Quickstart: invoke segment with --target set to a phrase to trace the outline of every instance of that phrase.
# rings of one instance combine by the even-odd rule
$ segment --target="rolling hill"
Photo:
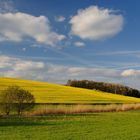
[[[48,83],[46,82],[42,82],[27,80],[18,79],[10,78],[0,77],[0,91],[1,91],[7,87],[7,86],[16,85],[28,90],[35,96],[37,104],[38,103],[90,103],[129,103],[140,102],[140,98],[136,98],[124,96],[108,93],[98,91],[79,88],[70,87],[61,85]]]

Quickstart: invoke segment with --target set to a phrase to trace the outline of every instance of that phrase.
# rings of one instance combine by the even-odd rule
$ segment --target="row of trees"
[[[67,85],[68,86],[78,87],[82,88],[93,89],[102,91],[112,93],[119,94],[127,96],[138,97],[140,97],[140,91],[137,90],[129,87],[117,84],[107,83],[103,82],[99,82],[86,80],[68,80]]]
[[[32,109],[34,107],[35,99],[33,95],[28,91],[23,89],[18,86],[11,86],[2,91],[2,93],[0,95],[0,107],[3,112],[7,115],[8,115],[12,112],[17,112],[18,115],[21,115],[23,111],[26,111]]]

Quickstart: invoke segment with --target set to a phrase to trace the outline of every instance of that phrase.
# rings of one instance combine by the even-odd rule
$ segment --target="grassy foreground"
[[[104,113],[85,114],[77,115],[60,115],[43,117],[21,118],[0,118],[0,139],[3,140],[57,140],[136,140],[140,139],[140,132],[139,134],[140,126],[140,121],[139,117],[140,115],[140,111],[132,111],[130,112],[126,112]]]
[[[52,84],[44,82],[40,82],[28,80],[24,80],[18,79],[8,78],[0,77],[0,91],[10,85],[17,85],[28,90],[34,94],[35,98],[37,103],[125,103],[140,102],[140,99],[136,98],[118,95],[102,92],[94,90],[90,90],[79,88],[69,87],[56,84]]]

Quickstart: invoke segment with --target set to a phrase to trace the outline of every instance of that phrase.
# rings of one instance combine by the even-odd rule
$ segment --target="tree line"
[[[111,93],[124,95],[127,96],[136,97],[140,98],[140,91],[136,89],[128,87],[128,86],[121,85],[119,84],[115,84],[103,82],[99,82],[86,80],[68,80],[66,85],[69,86],[82,88],[91,89],[102,91]]]

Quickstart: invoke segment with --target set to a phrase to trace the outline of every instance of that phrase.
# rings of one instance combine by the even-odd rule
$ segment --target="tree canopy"
[[[68,80],[66,85],[74,87],[77,87],[89,89],[93,89],[102,91],[111,93],[124,95],[126,96],[139,97],[140,99],[140,91],[136,89],[131,88],[123,85],[118,84],[114,84],[110,83],[100,82],[85,80]]]
[[[16,111],[18,115],[21,115],[22,112],[30,109],[33,108],[35,101],[35,99],[33,95],[28,91],[18,86],[10,86],[8,87],[4,90],[2,91],[0,100],[1,102],[2,109],[8,116],[11,111]]]

